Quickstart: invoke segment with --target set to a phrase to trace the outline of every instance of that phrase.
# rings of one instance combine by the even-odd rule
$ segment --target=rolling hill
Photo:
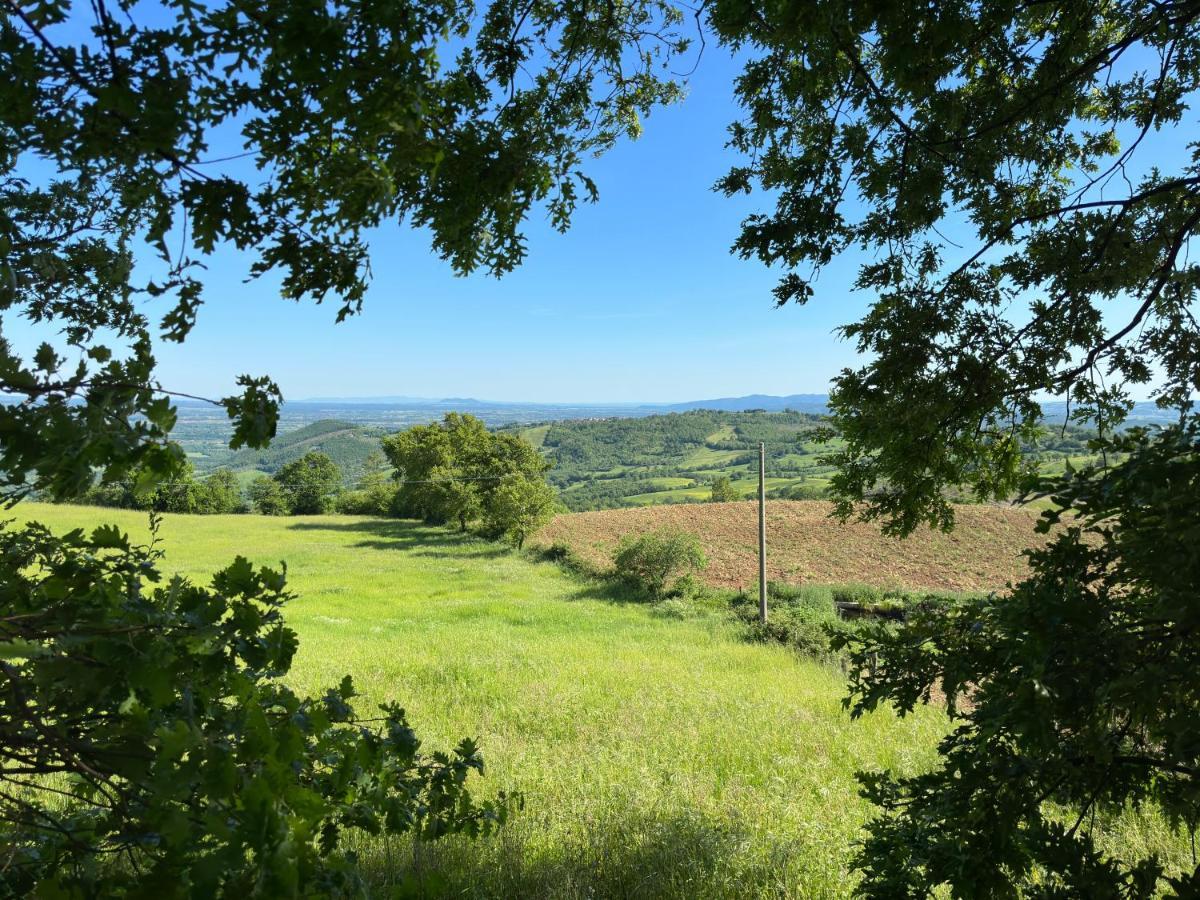
[[[828,421],[822,416],[801,412],[693,410],[668,414],[557,421],[505,426],[499,429],[519,434],[542,451],[552,466],[547,477],[568,509],[575,511],[698,502],[709,499],[713,478],[728,476],[737,495],[748,498],[757,494],[758,442],[766,442],[768,496],[779,499],[811,499],[824,497],[833,468],[821,460],[824,455],[841,447],[837,438],[823,444],[816,440]],[[327,453],[338,465],[348,486],[355,482],[369,453],[379,450],[381,437],[397,429],[378,425],[357,425],[348,420],[321,419],[282,431],[267,450],[222,451],[212,439],[188,431],[193,461],[202,473],[223,466],[240,473],[244,482],[257,473],[271,473],[312,449]],[[1087,431],[1072,426],[1048,432],[1045,443],[1035,451],[1048,468],[1061,467],[1067,457],[1077,466],[1090,458]]]
[[[380,440],[384,433],[383,429],[357,426],[351,423],[332,420],[321,420],[278,435],[266,450],[244,449],[222,458],[210,459],[208,465],[197,465],[202,470],[223,467],[239,472],[259,472],[271,474],[287,463],[311,451],[325,452],[337,464],[348,486],[356,481],[369,454],[380,451]]]

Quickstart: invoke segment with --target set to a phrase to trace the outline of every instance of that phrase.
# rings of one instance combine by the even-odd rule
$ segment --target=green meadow
[[[841,672],[778,647],[750,643],[722,613],[625,602],[613,588],[487,542],[412,522],[350,517],[167,516],[160,527],[167,569],[201,582],[239,553],[258,563],[286,562],[295,599],[286,612],[302,643],[290,680],[300,690],[318,693],[350,672],[361,694],[361,710],[383,701],[399,701],[428,749],[447,748],[466,735],[478,739],[488,764],[487,776],[473,785],[477,794],[519,790],[525,806],[495,838],[423,845],[362,839],[359,849],[379,896],[391,896],[403,880],[421,896],[514,897],[844,897],[853,889],[849,865],[869,807],[857,796],[854,770],[887,767],[909,772],[930,764],[946,718],[934,708],[902,721],[884,712],[853,723],[843,709]],[[58,532],[115,520],[139,540],[149,539],[145,514],[80,507],[21,504],[14,516],[42,521]],[[1156,816],[1150,813],[1099,824],[1104,842],[1150,848],[1180,862],[1186,850]]]

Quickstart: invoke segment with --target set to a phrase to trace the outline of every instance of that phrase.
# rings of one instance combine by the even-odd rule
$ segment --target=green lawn
[[[262,564],[287,560],[292,588],[301,595],[287,612],[302,641],[292,679],[298,688],[316,692],[352,673],[367,703],[399,700],[429,748],[446,747],[467,734],[478,738],[490,768],[477,792],[517,789],[526,797],[525,809],[499,837],[476,843],[452,841],[415,851],[409,844],[363,840],[361,851],[381,889],[417,864],[433,895],[529,897],[839,897],[849,892],[848,861],[868,807],[856,796],[854,769],[893,766],[907,771],[928,764],[945,720],[934,710],[902,722],[881,714],[853,724],[842,710],[840,674],[780,648],[746,643],[722,617],[673,618],[644,605],[619,602],[602,588],[494,545],[410,522],[341,517],[166,516],[162,529],[168,567],[201,581],[239,552]],[[57,530],[115,520],[143,540],[147,521],[141,513],[21,504],[16,518],[37,518]],[[1182,854],[1159,821],[1126,819],[1113,836]]]

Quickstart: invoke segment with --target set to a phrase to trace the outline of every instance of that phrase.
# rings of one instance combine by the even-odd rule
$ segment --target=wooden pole
[[[759,615],[761,623],[766,624],[767,618],[766,541],[765,497],[765,442],[760,442],[759,494]]]

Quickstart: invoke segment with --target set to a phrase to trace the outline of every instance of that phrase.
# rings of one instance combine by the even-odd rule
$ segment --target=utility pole
[[[766,544],[765,491],[765,442],[760,442],[759,477],[759,612],[760,623],[766,624],[767,620]]]

